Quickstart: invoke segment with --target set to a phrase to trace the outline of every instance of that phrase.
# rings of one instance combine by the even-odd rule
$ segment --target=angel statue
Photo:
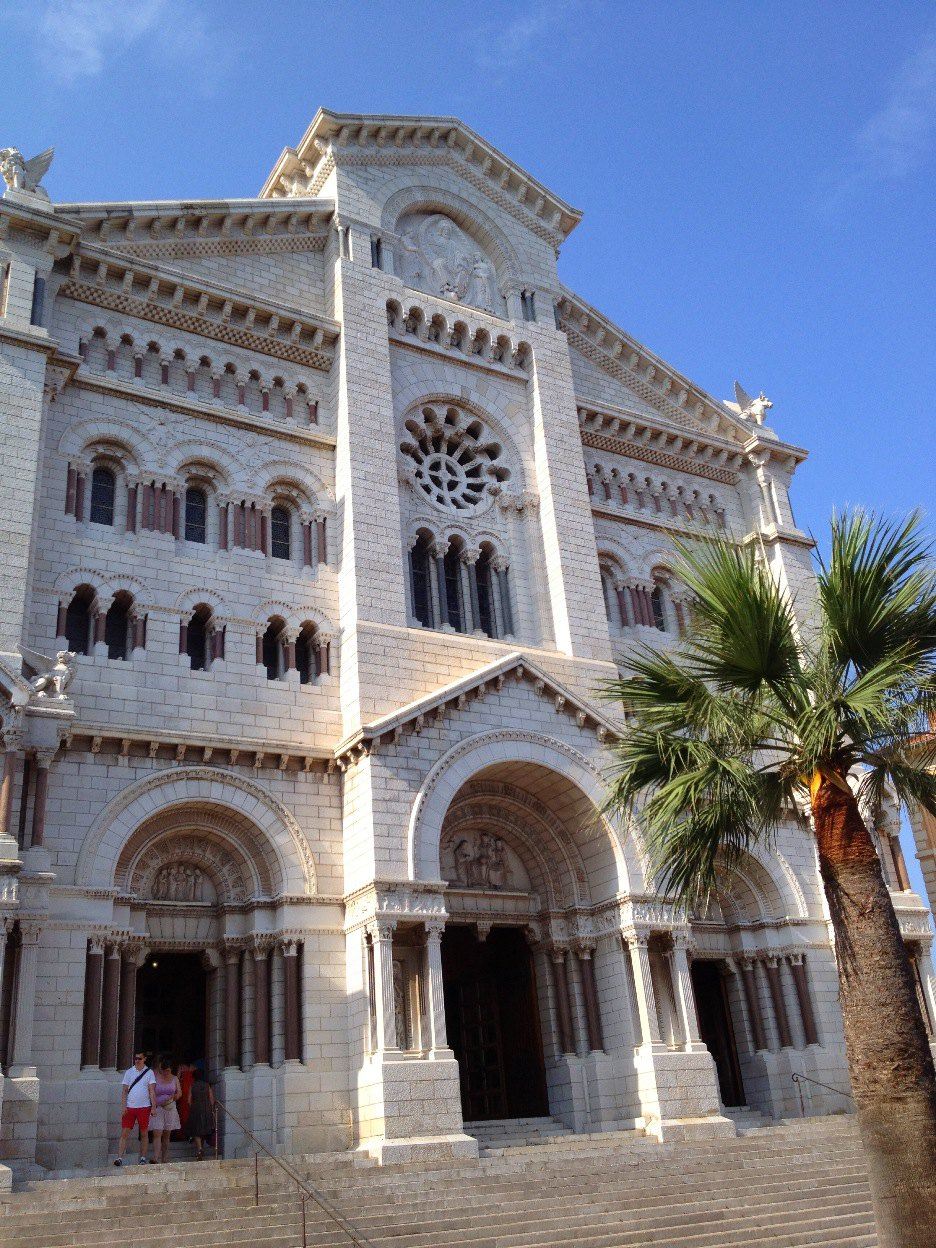
[[[75,667],[75,653],[70,651],[58,651],[53,665],[49,660],[45,660],[46,670],[31,678],[32,698],[52,698],[58,700],[65,699],[66,690],[74,675]]]
[[[40,184],[42,179],[50,168],[54,154],[54,149],[50,148],[26,161],[19,149],[9,148],[0,149],[0,172],[9,190],[24,191],[49,200],[48,194]]]
[[[763,425],[767,411],[774,406],[762,390],[756,399],[751,398],[736,379],[734,386],[736,402],[726,401],[724,405],[743,419],[750,419],[759,425]]]

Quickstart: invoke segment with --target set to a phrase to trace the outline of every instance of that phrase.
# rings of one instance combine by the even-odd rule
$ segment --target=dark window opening
[[[666,630],[666,623],[662,591],[660,585],[655,585],[651,593],[651,604],[654,623],[657,629],[664,631]]]
[[[493,638],[497,636],[495,624],[493,579],[492,575],[491,556],[489,551],[483,551],[476,566],[477,574],[479,621],[479,626],[486,635]]]
[[[94,469],[92,474],[90,508],[90,521],[104,525],[112,526],[114,522],[115,492],[115,474],[108,468],[99,466]]]
[[[195,487],[191,487],[186,490],[185,497],[185,541],[204,544],[207,537],[207,497],[204,490]]]
[[[45,300],[45,279],[36,275],[34,280],[32,304],[31,309],[30,324],[37,326],[42,326]]]
[[[296,666],[299,673],[300,684],[308,684],[313,682],[317,674],[316,656],[314,645],[314,639],[315,629],[309,626],[304,626],[300,632],[296,642]]]
[[[444,573],[446,602],[449,624],[458,631],[465,631],[465,621],[463,603],[460,550],[454,546],[450,544],[444,559]]]
[[[77,654],[88,655],[91,649],[91,641],[92,619],[91,608],[94,596],[90,587],[85,586],[77,589],[66,611],[65,624],[65,637],[69,650]]]
[[[271,557],[286,560],[290,559],[290,515],[286,508],[279,506],[272,508],[271,517]]]
[[[107,646],[108,658],[114,660],[127,660],[130,649],[130,609],[132,600],[129,595],[121,593],[116,596],[105,617],[104,639]]]
[[[210,610],[205,604],[200,604],[195,610],[188,624],[186,643],[186,652],[190,659],[191,670],[208,670],[209,664],[209,634]]]
[[[420,537],[410,554],[411,578],[414,616],[423,626],[429,628],[433,627],[432,599],[431,590],[429,542],[425,537]]]
[[[284,644],[282,635],[284,626],[282,619],[271,620],[262,638],[262,661],[268,680],[277,680],[284,674]]]

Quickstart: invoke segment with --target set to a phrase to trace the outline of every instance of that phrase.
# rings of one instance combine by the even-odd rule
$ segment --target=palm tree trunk
[[[824,779],[813,794],[812,806],[821,873],[833,923],[849,1071],[866,1154],[881,1248],[932,1248],[936,1239],[936,1073],[905,949],[876,851],[853,795]]]

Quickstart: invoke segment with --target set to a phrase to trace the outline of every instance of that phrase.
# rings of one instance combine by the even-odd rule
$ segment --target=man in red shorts
[[[140,1127],[140,1149],[139,1164],[146,1164],[149,1139],[149,1124],[150,1112],[155,1106],[155,1075],[147,1065],[145,1053],[136,1053],[134,1064],[124,1075],[122,1081],[122,1102],[121,1133],[115,1166],[122,1166],[127,1140],[135,1125]]]

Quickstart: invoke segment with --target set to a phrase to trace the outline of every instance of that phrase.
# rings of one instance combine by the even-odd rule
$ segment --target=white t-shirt
[[[137,1077],[142,1073],[132,1066],[123,1076],[122,1085],[129,1088],[137,1079],[135,1086],[128,1092],[127,1101],[127,1108],[132,1109],[148,1108],[150,1105],[149,1086],[156,1083],[156,1077],[152,1070],[146,1068],[142,1078]]]

